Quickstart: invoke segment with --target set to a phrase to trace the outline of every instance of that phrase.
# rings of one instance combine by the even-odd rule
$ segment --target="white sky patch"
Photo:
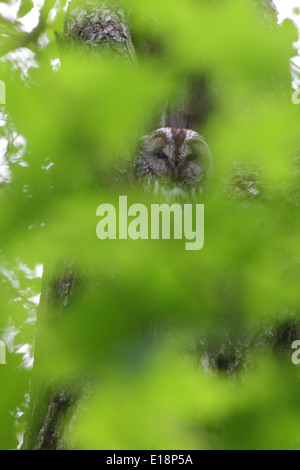
[[[57,59],[54,59],[50,61],[52,68],[53,71],[56,72],[59,70],[61,63],[59,58],[55,58]]]
[[[0,127],[4,127],[6,125],[7,121],[7,116],[3,113],[0,112]]]
[[[274,3],[279,13],[278,18],[280,23],[286,18],[290,18],[300,25],[300,16],[294,13],[295,8],[300,8],[300,1],[298,0],[273,0]]]
[[[22,24],[22,29],[26,32],[30,32],[38,25],[39,21],[40,13],[40,9],[44,2],[43,0],[37,0],[39,1],[34,1],[34,8],[26,15],[22,18],[20,20],[21,26]]]
[[[38,294],[28,299],[31,302],[37,306],[38,306],[40,301],[41,293]]]
[[[23,263],[19,263],[18,268],[23,271],[28,279],[41,278],[43,273],[43,265],[41,264],[37,264],[33,270]]]
[[[21,26],[23,31],[30,32],[39,24],[40,10],[44,4],[44,0],[33,0],[33,7],[26,15],[19,19],[19,22]],[[0,2],[0,14],[4,16],[4,17],[13,21],[17,19],[17,16],[21,1],[22,0],[13,0],[8,4]],[[55,6],[50,12],[49,16],[51,21],[55,19],[57,12],[57,8],[60,4],[60,0],[57,0]],[[67,0],[63,10],[67,10],[67,6],[70,0]]]
[[[2,266],[0,266],[0,271],[10,282],[13,288],[18,290],[20,288],[20,284],[15,271],[14,269],[7,269],[6,267]]]
[[[272,0],[276,6],[279,13],[278,18],[279,23],[282,23],[286,18],[290,18],[296,25],[298,29],[299,35],[299,39],[300,37],[300,0]],[[292,70],[294,79],[293,86],[297,89],[300,85],[300,39],[294,44],[294,45],[297,52],[292,60]]]
[[[38,24],[39,14],[40,8],[44,5],[44,0],[33,0],[34,6],[29,13],[22,18],[20,22],[26,32],[30,31]],[[17,17],[21,2],[21,0],[11,0],[10,3],[6,3],[0,2],[0,14],[7,19],[13,21],[17,19]]]
[[[27,48],[20,48],[10,52],[4,56],[1,60],[5,60],[9,59],[11,63],[14,70],[20,69],[22,78],[26,78],[30,77],[28,72],[30,68],[38,68],[38,64],[35,59],[35,55],[34,52]]]
[[[13,21],[17,18],[17,14],[20,6],[21,0],[14,0],[16,1],[12,1],[8,4],[0,2],[0,13],[3,17],[12,21]]]
[[[9,281],[14,289],[18,290],[22,295],[23,291],[20,290],[20,283],[18,273],[20,271],[24,273],[27,279],[33,279],[42,278],[43,272],[43,264],[36,264],[34,268],[30,269],[27,265],[19,261],[14,267],[9,267],[6,262],[6,267],[3,263],[0,267],[0,271]],[[39,300],[37,297],[38,294],[27,300],[35,303]]]
[[[21,354],[23,355],[22,362],[22,366],[26,369],[32,369],[34,361],[34,358],[32,354],[32,350],[30,344],[23,344],[16,352],[17,354]]]
[[[1,337],[5,343],[10,353],[12,353],[14,350],[14,344],[15,336],[17,335],[19,331],[14,327],[7,327]]]
[[[33,269],[29,268],[25,263],[18,261],[15,267],[10,268],[6,262],[6,266],[0,266],[0,271],[9,281],[14,289],[16,289],[16,297],[11,301],[16,302],[21,302],[24,306],[25,311],[27,311],[27,318],[25,321],[26,324],[34,324],[36,320],[36,308],[40,301],[41,292],[36,294],[30,287],[22,291],[19,278],[19,272],[22,271],[27,279],[34,279],[41,278],[43,274],[43,264],[36,264]],[[22,366],[28,369],[32,369],[34,358],[33,356],[32,345],[28,344],[17,344],[16,338],[20,331],[13,324],[5,328],[1,337],[5,342],[8,349],[11,353],[15,351],[18,354],[22,354]]]

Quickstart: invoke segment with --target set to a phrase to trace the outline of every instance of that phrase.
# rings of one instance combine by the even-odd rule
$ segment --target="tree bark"
[[[88,53],[99,54],[106,54],[124,57],[135,63],[136,59],[135,49],[133,45],[131,35],[128,17],[125,11],[121,6],[120,2],[99,2],[87,1],[80,4],[76,3],[73,7],[72,2],[66,14],[64,25],[64,30],[62,34],[56,33],[56,37],[59,47],[65,47],[70,48],[77,47],[81,48],[84,54]]]
[[[34,368],[39,368],[39,380],[33,379],[28,418],[22,448],[24,450],[54,450],[70,448],[70,442],[67,442],[65,437],[66,433],[65,426],[66,419],[74,409],[78,397],[82,396],[82,380],[77,378],[64,384],[50,383],[41,373],[44,352],[43,345],[48,324],[56,321],[56,307],[63,307],[67,305],[78,287],[79,281],[78,272],[71,266],[67,266],[62,274],[53,277],[53,270],[43,275],[43,286],[40,303],[37,314],[37,332]],[[62,53],[65,48],[77,49],[80,54],[108,54],[114,57],[124,57],[135,64],[136,60],[135,50],[132,42],[128,19],[125,11],[121,6],[120,2],[101,2],[85,1],[87,2],[72,2],[64,20],[64,30],[62,34],[56,33],[57,44]],[[86,381],[83,387],[87,387]]]
[[[65,48],[77,48],[80,54],[108,54],[118,57],[124,57],[134,64],[137,60],[134,46],[132,40],[129,21],[121,2],[116,1],[96,3],[88,0],[84,2],[72,2],[65,17],[64,29],[61,34],[56,33],[57,44],[62,53]],[[70,443],[65,440],[65,422],[76,406],[76,402],[82,392],[82,384],[76,378],[73,383],[61,384],[50,383],[45,379],[33,381],[28,419],[22,449],[30,449],[39,450],[43,449],[56,450],[70,447]],[[166,104],[157,125],[164,127],[191,128],[202,124],[206,119],[212,108],[212,104],[209,91],[209,83],[205,76],[199,77],[184,77],[180,92],[173,102]],[[56,319],[51,316],[56,311],[52,307],[54,303],[60,306],[64,306],[68,304],[79,284],[79,275],[72,266],[68,266],[63,274],[57,275],[55,283],[44,275],[40,306],[38,310],[37,333],[34,368],[41,367],[43,359],[42,346],[47,325]],[[260,0],[267,8],[267,12],[273,14],[274,2],[267,0]]]
[[[34,369],[39,379],[33,379],[28,417],[22,448],[24,450],[55,450],[64,448],[64,427],[66,418],[72,410],[77,395],[76,388],[71,383],[65,384],[57,384],[48,380],[48,378],[43,376],[43,362],[46,351],[44,345],[47,335],[47,328],[59,320],[57,307],[60,307],[59,311],[68,305],[72,296],[79,285],[79,278],[75,269],[70,265],[65,267],[64,272],[53,276],[54,271],[48,272],[44,270],[40,303],[37,310],[37,334],[35,348],[35,354]]]

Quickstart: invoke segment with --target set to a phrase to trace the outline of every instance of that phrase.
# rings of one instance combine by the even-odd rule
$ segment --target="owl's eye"
[[[190,161],[194,161],[198,159],[198,158],[197,154],[193,152],[194,153],[189,154],[186,159],[186,160]]]
[[[168,158],[166,154],[158,152],[156,155],[159,159],[163,160],[167,160]]]

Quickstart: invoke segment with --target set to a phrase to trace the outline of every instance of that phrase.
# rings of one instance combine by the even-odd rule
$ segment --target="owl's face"
[[[142,143],[142,147],[137,160],[137,172],[139,176],[147,176],[151,179],[158,179],[173,186],[193,188],[199,186],[201,187],[207,174],[212,166],[212,157],[208,146],[203,137],[196,132],[188,129],[166,128],[161,128],[156,130],[151,134],[143,138]]]

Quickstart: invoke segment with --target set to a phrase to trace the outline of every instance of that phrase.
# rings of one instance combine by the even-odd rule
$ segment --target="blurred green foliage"
[[[27,79],[12,67],[10,60],[0,62],[0,77],[7,85],[6,121],[0,128],[0,137],[9,141],[5,157],[10,169],[9,181],[0,185],[1,283],[1,333],[9,326],[16,328],[16,344],[34,344],[35,325],[28,319],[35,308],[30,299],[40,292],[40,279],[26,276],[19,267],[21,262],[33,269],[38,264],[44,264],[44,298],[38,310],[38,328],[44,333],[38,346],[41,359],[30,374],[34,382],[45,379],[63,382],[77,376],[92,376],[97,384],[71,436],[86,448],[123,449],[207,449],[211,448],[256,449],[299,448],[300,438],[299,382],[297,366],[291,364],[292,349],[280,358],[270,355],[262,337],[273,343],[278,318],[299,318],[300,231],[299,214],[299,109],[293,103],[289,62],[296,31],[290,26],[272,27],[252,1],[150,0],[127,2],[135,39],[156,41],[155,54],[139,57],[139,66],[103,57],[91,58],[64,51],[59,69],[54,71],[51,62],[58,57],[53,31],[62,31],[63,3],[54,18],[49,13],[56,2],[44,1],[38,26],[30,33],[23,32],[19,24],[0,18],[1,54],[23,47],[33,50],[38,67],[30,69]],[[185,252],[184,241],[119,240],[101,241],[96,238],[96,208],[101,203],[117,203],[119,195],[127,194],[129,203],[152,204],[153,196],[142,189],[125,185],[120,172],[134,157],[136,140],[150,124],[154,112],[179,90],[182,77],[189,74],[205,75],[209,80],[215,108],[199,131],[210,145],[215,167],[205,202],[205,247],[199,252]],[[26,418],[17,420],[16,411],[24,411],[29,387],[29,373],[22,363],[21,355],[10,353],[7,366],[0,366],[0,449],[16,448],[16,433],[23,431]],[[207,340],[217,348],[225,342],[240,352],[240,375],[207,372],[201,361]],[[66,304],[47,291],[71,265],[79,273],[78,290]],[[19,18],[30,12],[33,2],[22,1]],[[38,38],[47,32],[49,45],[40,48]],[[16,136],[23,135],[27,142],[22,146]]]

